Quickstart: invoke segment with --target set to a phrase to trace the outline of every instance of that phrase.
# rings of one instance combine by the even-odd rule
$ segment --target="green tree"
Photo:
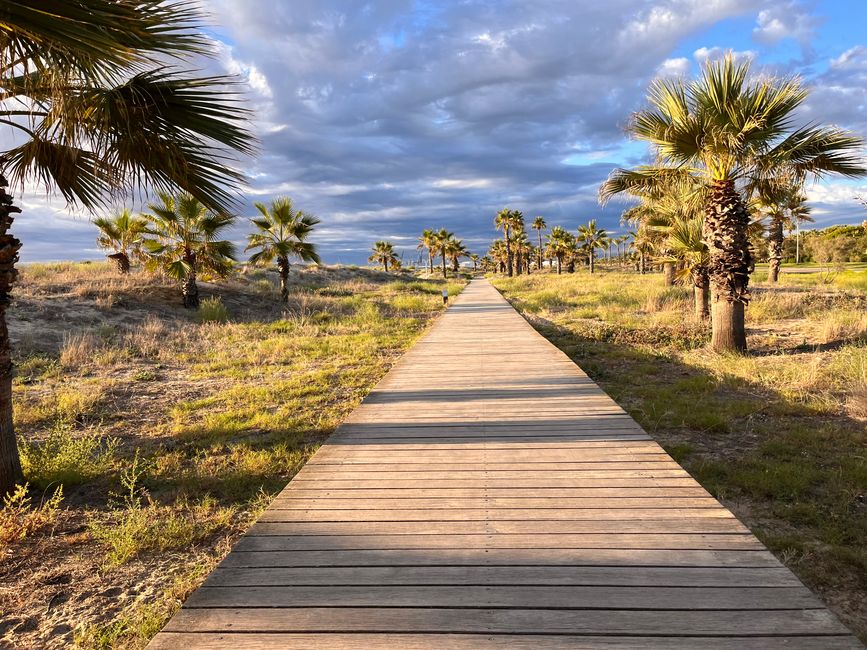
[[[382,266],[384,271],[387,273],[390,265],[395,268],[399,266],[399,259],[396,254],[392,243],[385,241],[376,241],[372,249],[372,253],[368,261],[376,264]]]
[[[561,274],[563,261],[574,252],[575,244],[575,237],[565,229],[560,226],[555,226],[551,231],[547,237],[546,255],[557,260],[557,275]]]
[[[543,264],[543,249],[542,232],[547,228],[547,224],[542,216],[536,216],[532,223],[532,228],[537,231],[538,239],[538,267],[541,271]]]
[[[131,268],[130,255],[138,252],[142,237],[147,227],[147,222],[143,219],[132,216],[130,210],[124,209],[112,217],[100,217],[93,220],[94,225],[98,227],[100,232],[97,241],[97,245],[104,249],[114,251],[106,256],[113,261],[121,274],[127,274]]]
[[[194,309],[199,308],[199,294],[197,280],[200,273],[224,278],[232,270],[232,262],[235,258],[235,246],[229,241],[218,238],[235,222],[235,217],[225,212],[213,212],[192,195],[182,194],[175,197],[165,193],[159,193],[162,204],[152,203],[148,205],[152,213],[144,215],[148,220],[148,237],[141,241],[148,258],[147,268],[160,270],[182,283],[183,307]]]
[[[442,262],[442,270],[443,278],[447,278],[447,260],[451,243],[455,237],[453,233],[445,229],[441,229],[435,232],[434,237],[435,251],[441,256]]]
[[[701,216],[690,218],[674,217],[670,225],[659,227],[666,236],[666,247],[682,266],[680,273],[684,279],[689,278],[693,287],[695,316],[701,320],[705,319],[710,315],[709,308],[709,273],[708,269],[709,251],[703,239],[703,220]]]
[[[460,257],[464,257],[469,256],[469,251],[460,239],[451,238],[447,244],[447,253],[449,258],[452,262],[452,269],[455,274],[459,272]]]
[[[270,208],[261,202],[253,204],[262,216],[251,220],[258,230],[248,236],[248,244],[245,251],[256,250],[249,260],[253,265],[268,265],[276,261],[280,279],[281,301],[288,302],[288,279],[291,259],[320,264],[321,260],[313,243],[306,240],[320,220],[316,217],[299,210],[295,210],[291,200],[287,197],[279,197],[272,201]]]
[[[523,215],[520,211],[503,208],[496,216],[494,222],[497,230],[503,230],[503,239],[505,243],[507,257],[506,264],[507,275],[510,277],[514,275],[514,268],[513,264],[514,260],[511,242],[513,230],[523,229]]]
[[[417,250],[426,250],[429,258],[429,273],[433,275],[433,267],[436,248],[436,233],[431,229],[425,229],[419,238]]]
[[[213,209],[225,209],[234,201],[230,189],[244,179],[236,164],[236,155],[253,153],[256,141],[246,126],[250,114],[237,101],[233,80],[222,77],[196,77],[166,63],[183,65],[192,56],[212,53],[211,42],[201,31],[195,3],[178,0],[68,0],[62,1],[24,0],[3,3],[0,13],[0,85],[3,89],[0,123],[9,130],[8,149],[0,152],[0,441],[0,494],[5,494],[23,480],[13,425],[11,385],[13,370],[5,313],[14,281],[20,243],[10,232],[14,215],[20,212],[5,189],[10,185],[37,183],[92,211],[135,189],[188,192]]]
[[[588,256],[588,266],[591,274],[595,273],[595,253],[596,249],[607,245],[608,239],[607,231],[597,227],[596,219],[592,219],[585,225],[579,226],[577,240],[586,248]]]
[[[689,82],[682,79],[660,78],[652,83],[649,93],[650,108],[638,112],[630,123],[630,133],[654,146],[660,164],[631,170],[617,170],[601,192],[603,197],[621,189],[649,185],[665,176],[688,175],[698,177],[707,185],[709,198],[705,206],[704,239],[709,249],[709,271],[712,295],[713,349],[720,351],[746,351],[744,309],[749,300],[748,282],[753,266],[749,243],[750,216],[738,184],[750,187],[764,179],[786,175],[797,178],[835,173],[856,178],[866,172],[860,154],[863,144],[860,138],[838,128],[812,125],[794,128],[794,113],[808,95],[798,79],[749,78],[749,62],[737,63],[730,54],[720,61],[708,61],[699,79]]]

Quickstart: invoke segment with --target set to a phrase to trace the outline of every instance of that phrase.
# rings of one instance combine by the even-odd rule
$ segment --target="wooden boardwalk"
[[[862,647],[820,602],[730,513],[693,480],[626,413],[561,352],[533,330],[486,280],[475,280],[308,463],[152,643],[150,648],[321,648],[458,649],[481,648],[845,648]]]

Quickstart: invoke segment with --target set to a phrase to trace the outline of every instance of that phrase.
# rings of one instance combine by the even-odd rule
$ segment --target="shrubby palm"
[[[548,256],[557,260],[557,275],[561,274],[563,261],[574,253],[575,245],[575,237],[565,229],[560,226],[555,226],[548,236],[547,241],[546,252]]]
[[[462,241],[454,238],[448,240],[446,247],[446,251],[449,258],[452,262],[452,269],[456,274],[459,270],[460,258],[469,255],[469,251]]]
[[[231,270],[236,248],[230,241],[218,238],[234,223],[235,217],[227,213],[212,211],[190,194],[181,194],[176,197],[160,192],[161,204],[155,203],[148,204],[152,213],[144,215],[149,220],[148,233],[151,237],[143,239],[142,246],[148,257],[148,266],[162,271],[182,283],[183,305],[187,308],[195,309],[199,307],[198,276],[202,273],[224,278]]]
[[[385,241],[376,241],[372,249],[372,253],[368,261],[375,263],[383,267],[383,270],[387,273],[390,265],[394,268],[398,267],[400,261],[396,254],[392,243]]]
[[[667,248],[675,258],[682,263],[682,274],[688,277],[693,287],[695,313],[697,318],[704,319],[709,316],[709,284],[708,269],[709,251],[703,240],[703,217],[689,218],[677,217],[667,226],[660,227],[661,231],[665,233]]]
[[[513,252],[511,242],[513,230],[523,229],[524,222],[522,212],[504,207],[495,217],[495,227],[503,232],[506,251],[506,266],[507,274],[510,278],[514,274],[513,259]]]
[[[290,198],[281,197],[272,201],[270,208],[262,203],[254,203],[262,217],[250,219],[258,231],[249,235],[246,251],[258,249],[250,258],[250,263],[258,265],[267,265],[276,261],[280,277],[281,299],[285,303],[288,299],[288,279],[291,259],[297,259],[303,262],[322,263],[314,244],[306,240],[320,220],[314,216],[295,209]]]
[[[863,143],[859,138],[835,127],[808,126],[793,128],[793,114],[808,94],[797,79],[749,78],[749,62],[737,63],[730,54],[720,61],[708,61],[699,79],[689,82],[682,79],[660,78],[652,83],[649,93],[650,108],[637,112],[630,126],[631,134],[652,144],[659,158],[659,165],[641,167],[631,171],[617,169],[601,191],[603,199],[616,192],[652,185],[662,177],[689,175],[699,178],[708,187],[709,197],[705,205],[704,240],[709,250],[709,269],[712,297],[713,332],[712,345],[715,350],[746,351],[744,308],[749,300],[748,282],[753,266],[748,237],[750,218],[741,189],[784,174],[796,179],[833,173],[854,177],[867,172],[859,155]]]
[[[591,275],[595,272],[595,252],[597,248],[604,247],[608,239],[607,231],[597,227],[596,219],[592,219],[585,225],[579,225],[577,241],[581,243],[587,250],[589,260],[588,264]]]
[[[759,206],[762,216],[768,219],[767,229],[768,235],[768,256],[769,260],[768,281],[774,283],[778,281],[780,268],[782,260],[782,252],[784,237],[784,227],[796,228],[805,218],[809,219],[810,208],[805,205],[806,199],[799,184],[783,182],[778,184],[771,184],[760,189],[758,193]]]
[[[112,217],[99,217],[92,221],[99,228],[100,233],[97,239],[97,245],[104,249],[114,251],[114,252],[106,256],[113,261],[121,275],[129,272],[131,265],[129,255],[138,253],[142,236],[146,232],[147,222],[143,219],[134,217],[129,209],[124,209]]]
[[[194,3],[178,0],[69,0],[47,3],[42,0],[3,2],[0,24],[0,123],[18,135],[3,139],[12,147],[0,153],[0,494],[10,491],[22,478],[12,420],[11,394],[12,364],[5,314],[15,276],[20,242],[9,231],[17,208],[5,190],[8,178],[15,184],[39,184],[90,210],[110,203],[111,198],[137,188],[189,192],[211,208],[225,208],[233,201],[226,187],[237,185],[244,177],[232,162],[236,152],[251,153],[255,140],[245,126],[250,114],[236,102],[231,81],[223,77],[192,77],[165,64],[210,52],[210,40],[200,33]]]
[[[447,261],[449,248],[455,237],[453,233],[444,229],[434,232],[434,248],[441,257],[442,263],[442,270],[443,278],[447,278]]]

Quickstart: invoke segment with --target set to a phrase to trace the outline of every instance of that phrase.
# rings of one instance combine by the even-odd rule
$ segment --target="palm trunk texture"
[[[713,304],[712,313],[712,348],[720,352],[732,351],[743,352],[747,350],[745,327],[745,307],[750,298],[748,289],[749,275],[753,268],[753,261],[748,238],[749,214],[732,180],[713,182],[711,198],[705,213],[704,238],[709,248],[709,278]]]
[[[664,262],[663,264],[664,286],[672,286],[675,284],[676,268],[674,262]]]
[[[779,219],[774,219],[770,225],[769,236],[769,262],[768,281],[774,283],[778,282],[779,275],[782,258],[783,236],[783,222]]]
[[[113,261],[117,269],[120,274],[125,274],[129,273],[131,266],[129,258],[127,254],[123,252],[118,252],[107,256],[111,260]]]
[[[8,183],[4,176],[0,175],[0,496],[6,495],[13,490],[16,485],[24,482],[13,423],[12,408],[12,380],[15,373],[11,358],[11,346],[6,321],[6,311],[11,300],[10,292],[17,277],[16,263],[21,242],[8,232],[13,222],[13,214],[21,212],[19,207],[13,205],[12,198],[6,191]]]
[[[288,257],[278,257],[278,268],[280,275],[280,284],[281,302],[288,302],[288,298],[289,292],[288,288],[289,264]]]

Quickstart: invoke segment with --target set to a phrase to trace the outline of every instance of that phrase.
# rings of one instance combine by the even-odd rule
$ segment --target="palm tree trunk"
[[[769,262],[768,281],[772,283],[778,282],[779,275],[782,257],[783,235],[783,222],[779,219],[774,219],[770,225],[769,238]]]
[[[796,221],[796,259],[795,263],[800,265],[800,232],[799,223],[800,222]]]
[[[541,228],[538,232],[539,245],[538,260],[538,269],[541,271],[543,267],[543,254],[542,241]]]
[[[17,484],[24,483],[13,422],[12,393],[12,383],[14,368],[11,358],[11,348],[6,321],[6,310],[11,300],[10,291],[17,277],[15,264],[18,260],[18,251],[21,245],[20,241],[7,232],[13,223],[12,215],[20,212],[20,208],[12,204],[12,197],[6,193],[7,181],[4,176],[0,174],[0,496],[4,496],[13,490]]]
[[[692,268],[692,276],[694,292],[694,305],[696,318],[703,321],[709,317],[709,284],[707,270],[703,265]]]
[[[712,296],[712,348],[720,352],[728,351],[745,352],[747,348],[745,324],[745,306],[749,300],[748,284],[753,262],[748,238],[749,214],[732,180],[713,181],[711,198],[705,213],[704,238],[709,248],[709,277]]]
[[[446,254],[446,253],[445,249],[443,249],[442,254],[442,269],[443,279],[447,278]]]
[[[639,271],[642,275],[646,273],[646,253],[642,250],[639,254]]]
[[[523,266],[521,250],[519,248],[515,254],[515,265],[516,275],[520,276],[522,274]]]
[[[591,248],[589,255],[589,269],[591,274],[594,274],[595,270],[595,251]]]
[[[673,286],[675,282],[676,269],[675,262],[663,262],[664,286]]]
[[[432,275],[434,271],[434,256],[433,252],[429,250],[429,273]]]
[[[199,293],[196,278],[196,270],[191,270],[187,275],[182,285],[183,301],[184,308],[194,309],[198,309],[199,305]]]
[[[556,259],[557,259],[557,274],[559,275],[561,274],[562,266],[562,261],[561,256],[558,255]]]
[[[506,250],[506,257],[507,273],[508,277],[513,277],[513,260],[511,248],[509,238],[509,229],[505,227],[504,231],[504,235]]]
[[[290,267],[288,257],[284,256],[280,256],[277,261],[278,263],[278,268],[280,275],[280,285],[281,301],[285,303],[288,302],[288,296],[289,292],[288,287],[288,279]]]
[[[129,258],[126,253],[121,251],[122,252],[117,252],[107,256],[111,260],[113,261],[117,269],[120,274],[125,274],[129,273],[131,266]]]

